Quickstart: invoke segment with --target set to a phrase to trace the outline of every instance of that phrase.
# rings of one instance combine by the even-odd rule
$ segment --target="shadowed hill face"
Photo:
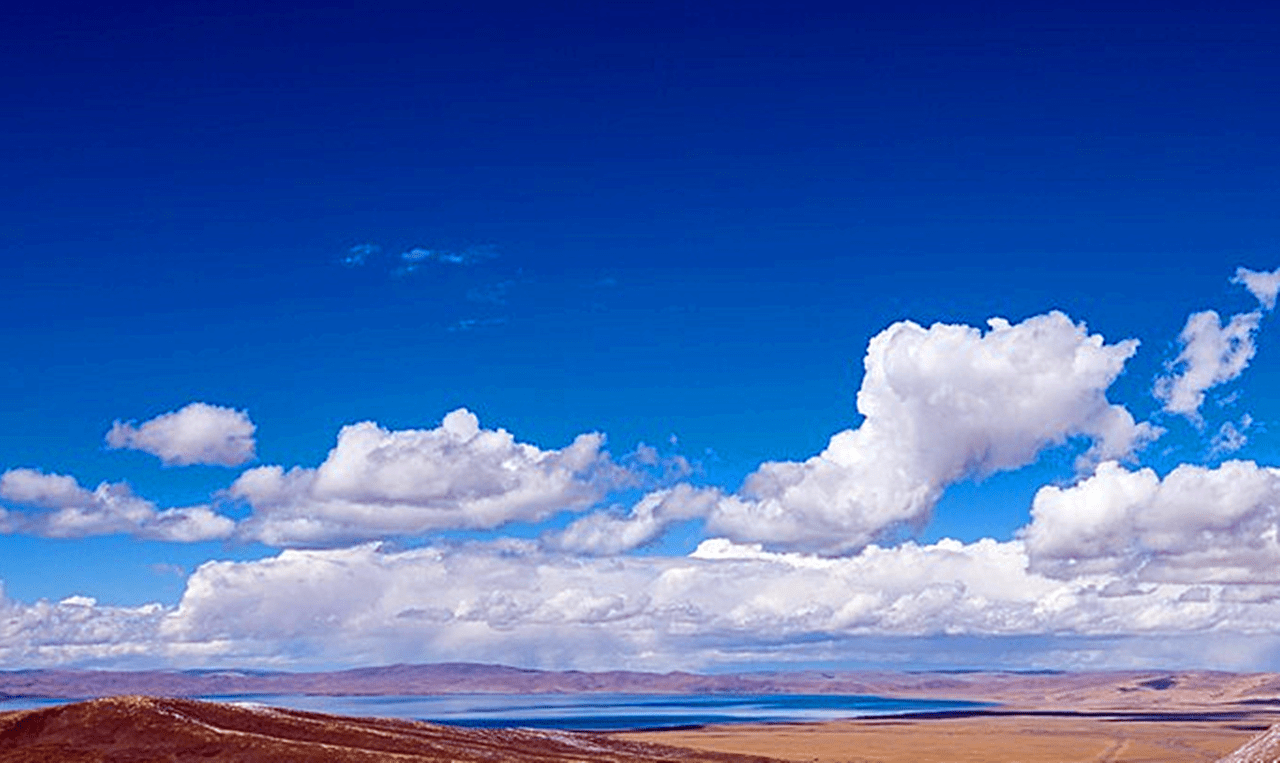
[[[55,760],[64,763],[142,763],[181,760],[248,763],[291,761],[345,763],[456,761],[460,763],[499,760],[517,763],[564,763],[588,760],[604,763],[672,762],[721,763],[740,760],[767,763],[766,759],[724,755],[620,741],[596,735],[502,729],[465,729],[395,720],[347,718],[312,713],[176,699],[162,699],[131,696],[96,700],[47,709],[0,714],[0,763],[32,763]]]

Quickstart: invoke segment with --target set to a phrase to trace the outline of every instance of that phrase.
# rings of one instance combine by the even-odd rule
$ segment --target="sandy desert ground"
[[[631,733],[621,738],[734,754],[764,755],[782,760],[828,763],[1205,763],[1221,759],[1280,721],[1280,681],[1275,674],[1179,673],[1119,673],[1032,675],[1004,674],[934,675],[897,678],[896,696],[946,696],[999,703],[989,711],[891,719],[868,719],[812,724],[707,727],[691,731]]]
[[[714,727],[692,731],[633,733],[622,738],[732,754],[768,756],[782,760],[827,763],[1083,763],[1212,763],[1245,744],[1266,727],[1239,723],[1177,721],[1117,721],[1056,717],[1008,716],[889,721],[854,721],[782,726]]]

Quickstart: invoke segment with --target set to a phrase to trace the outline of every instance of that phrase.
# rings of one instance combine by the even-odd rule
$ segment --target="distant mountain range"
[[[166,696],[201,696],[261,693],[343,695],[424,695],[466,693],[627,693],[662,694],[743,693],[875,693],[894,675],[904,679],[905,674],[835,674],[814,672],[707,675],[688,673],[546,671],[470,663],[405,664],[327,672],[294,673],[249,670],[121,671],[79,670],[34,670],[0,671],[0,697],[92,698],[126,694]],[[938,676],[943,684],[954,683]]]

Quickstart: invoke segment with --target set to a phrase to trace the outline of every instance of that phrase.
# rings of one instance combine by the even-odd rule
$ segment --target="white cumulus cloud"
[[[720,501],[708,516],[709,529],[741,541],[762,541],[774,546],[831,553],[859,549],[896,527],[924,523],[945,487],[964,478],[1017,468],[1032,462],[1045,449],[1077,436],[1093,440],[1086,460],[1126,457],[1159,435],[1159,429],[1136,421],[1124,407],[1108,402],[1105,392],[1137,349],[1136,339],[1109,345],[1060,312],[1052,312],[1017,323],[992,318],[987,333],[969,326],[936,324],[927,329],[908,321],[894,324],[871,340],[864,363],[866,372],[857,399],[858,411],[866,418],[860,427],[834,434],[824,452],[804,462],[768,462],[747,478],[740,493]]]
[[[767,659],[773,663],[883,660],[890,665],[950,664],[987,657],[1002,664],[1047,667],[1209,666],[1273,668],[1280,633],[1280,583],[1143,581],[1105,571],[1057,579],[1029,569],[1031,559],[1024,541],[905,543],[889,549],[871,545],[855,556],[835,558],[765,551],[761,546],[711,538],[689,556],[581,557],[548,552],[534,543],[514,541],[390,551],[373,544],[330,550],[287,550],[263,560],[206,562],[192,574],[178,606],[109,607],[82,595],[28,605],[0,597],[0,666],[67,665],[125,666],[264,665],[294,667],[448,661],[487,661],[530,667],[594,669],[695,669]]]
[[[645,495],[625,514],[617,512],[595,512],[573,522],[561,532],[545,538],[550,546],[572,552],[601,555],[621,553],[644,545],[658,538],[674,522],[706,516],[723,496],[719,490],[708,488],[696,488],[686,484],[680,484],[673,487],[654,491]]]
[[[1166,411],[1183,415],[1195,422],[1200,423],[1200,407],[1204,402],[1205,392],[1242,374],[1257,350],[1252,340],[1263,314],[1256,312],[1233,315],[1224,327],[1214,310],[1191,314],[1177,339],[1183,349],[1168,367],[1169,373],[1156,379],[1155,396],[1163,403]]]
[[[158,510],[155,504],[134,494],[127,484],[104,482],[92,491],[83,487],[71,476],[42,473],[32,468],[11,469],[0,476],[0,499],[26,510],[6,512],[0,519],[0,526],[5,532],[31,534],[47,537],[70,538],[115,534],[127,534],[150,539],[184,542],[228,538],[234,530],[234,521],[202,506]]]
[[[1261,271],[1255,271],[1242,267],[1238,267],[1232,282],[1244,286],[1259,302],[1264,309],[1269,311],[1275,308],[1278,293],[1280,293],[1280,269],[1271,272]]]
[[[1251,638],[1277,643],[1280,602],[1277,587],[1157,582],[1137,588],[1108,573],[1058,580],[1029,571],[1027,552],[1022,541],[939,542],[931,545],[869,546],[856,556],[836,558],[764,551],[761,547],[712,538],[687,557],[579,557],[546,552],[529,543],[427,548],[390,552],[371,545],[331,550],[290,550],[258,561],[205,563],[192,576],[179,606],[165,620],[160,631],[167,644],[214,645],[229,655],[301,655],[310,660],[360,663],[469,660],[555,668],[693,668],[767,657],[773,661],[866,659],[870,647],[894,642],[904,653],[886,659],[927,660],[930,652],[963,638],[1012,650],[998,658],[1059,667],[1079,658],[1079,645],[1100,639],[1137,639],[1145,647],[1099,655],[1103,665],[1131,664],[1154,654],[1150,645],[1183,638],[1202,639],[1176,658],[1200,666],[1225,643]]]
[[[129,422],[116,421],[105,437],[110,448],[139,450],[157,456],[167,465],[185,465],[200,464],[236,466],[249,462],[255,457],[254,425],[245,412],[195,401],[176,411],[160,415],[139,425]]]
[[[118,667],[133,664],[156,667],[167,649],[158,636],[160,623],[169,612],[158,603],[136,607],[103,606],[90,597],[72,596],[58,602],[40,601],[30,605],[5,598],[0,586],[0,665],[15,667],[100,666]]]
[[[1032,506],[1032,522],[1022,531],[1033,569],[1065,579],[1085,573],[1125,574],[1148,580],[1185,582],[1280,583],[1280,469],[1262,467],[1251,461],[1228,461],[1213,469],[1184,463],[1162,478],[1148,468],[1131,471],[1113,462],[1100,464],[1094,475],[1069,488],[1046,486],[1037,493]]]
[[[601,434],[583,434],[561,450],[546,450],[518,441],[505,430],[482,430],[476,416],[463,408],[449,413],[437,429],[389,431],[369,421],[344,427],[325,461],[315,468],[267,466],[246,470],[227,492],[253,506],[253,515],[243,523],[243,533],[274,545],[307,545],[415,534],[450,528],[493,528],[512,521],[537,521],[564,510],[581,510],[598,502],[606,493],[631,479],[631,473],[611,462]]]

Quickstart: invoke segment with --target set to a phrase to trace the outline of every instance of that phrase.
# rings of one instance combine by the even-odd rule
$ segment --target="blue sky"
[[[0,565],[9,625],[0,664],[359,664],[389,660],[484,659],[542,666],[645,667],[857,662],[873,641],[904,664],[1136,664],[1154,641],[1201,644],[1166,658],[1229,667],[1274,667],[1279,660],[1265,552],[1226,564],[1222,549],[1262,539],[1280,511],[1267,467],[1278,464],[1275,320],[1234,274],[1279,267],[1276,14],[1266,10],[947,8],[746,4],[309,6],[187,3],[103,8],[68,4],[26,9],[0,31],[0,72],[8,104],[0,124],[6,178],[0,210],[6,374],[0,375],[0,470],[10,474]],[[937,389],[989,390],[992,417],[949,435],[927,389],[902,394],[903,407],[849,452],[878,453],[862,473],[827,450],[832,436],[865,424],[856,404],[870,342],[901,320],[919,324]],[[327,642],[316,623],[261,597],[298,595],[267,572],[293,564],[415,570],[436,548],[463,599],[427,607],[388,578],[323,617],[351,629]],[[1031,357],[1044,335],[1084,347],[1095,333],[1104,342],[1096,379],[1064,382],[1060,409],[1045,388],[1007,389],[947,352],[978,348],[993,316],[1022,328],[993,357]],[[321,466],[346,425],[374,421],[433,485],[378,483],[370,450],[342,488],[237,489],[249,470]],[[107,443],[115,421],[134,428],[197,402],[212,407],[212,438],[250,426],[251,452],[215,463],[164,463],[174,433]],[[809,614],[774,611],[751,589],[717,603],[682,594],[656,611],[658,570],[682,563],[714,578],[725,564],[804,603]],[[483,479],[487,457],[423,436],[459,407],[512,436],[506,475],[534,475],[538,500]],[[1163,479],[1185,464],[1210,470],[1202,482],[1260,485],[1240,501],[1178,483],[1124,507],[1083,489],[1132,482],[1145,466]],[[803,464],[825,452],[834,466],[820,506],[743,484],[767,462]],[[640,526],[635,506],[677,489],[642,543],[610,550],[564,545],[570,523],[594,516],[625,520],[605,536]],[[1251,316],[1236,332],[1252,352],[1177,361],[1190,316]],[[958,540],[972,565],[911,582],[872,565],[866,545],[939,558],[942,538]],[[814,611],[847,612],[859,595],[904,612],[944,589],[959,599],[922,620],[810,619]],[[883,582],[863,593],[817,590],[778,571],[805,568],[801,556]],[[1240,373],[1201,386],[1206,400],[1182,412],[1152,393],[1156,380],[1224,369],[1235,359]],[[896,457],[925,499],[892,510],[859,492]],[[52,476],[72,477],[85,491],[121,483],[148,508],[125,520]],[[1006,552],[1023,554],[1027,584],[1004,598],[980,590]],[[559,487],[545,460],[591,432],[606,438]],[[1009,631],[973,615],[973,596],[1035,614]],[[1110,405],[1151,428],[1126,448],[1098,422]],[[1157,625],[1120,627],[1129,610],[1089,621],[1087,596],[1102,591]],[[160,511],[200,507],[198,541],[156,529]],[[500,573],[514,556],[558,574],[525,592]],[[1077,597],[1069,624],[1044,616],[1045,585]],[[972,327],[979,334],[934,349],[932,324]],[[283,520],[317,522],[319,535],[265,533]],[[78,530],[57,529],[49,517],[69,509],[89,516]],[[1228,655],[1204,647],[1210,633],[1238,635]],[[594,565],[634,565],[634,578],[613,581]],[[1244,435],[1231,449],[1212,445],[1229,423]],[[1217,533],[1217,547],[1188,550],[1195,532]],[[1229,479],[1218,464],[1231,458],[1254,467]],[[1098,471],[1100,442],[1124,471]],[[1097,545],[1099,534],[1133,539],[1123,550]],[[924,445],[892,456],[907,430]],[[1025,395],[1026,415],[995,416]],[[1053,509],[1045,485],[1072,493]],[[678,608],[706,616],[673,626]]]

